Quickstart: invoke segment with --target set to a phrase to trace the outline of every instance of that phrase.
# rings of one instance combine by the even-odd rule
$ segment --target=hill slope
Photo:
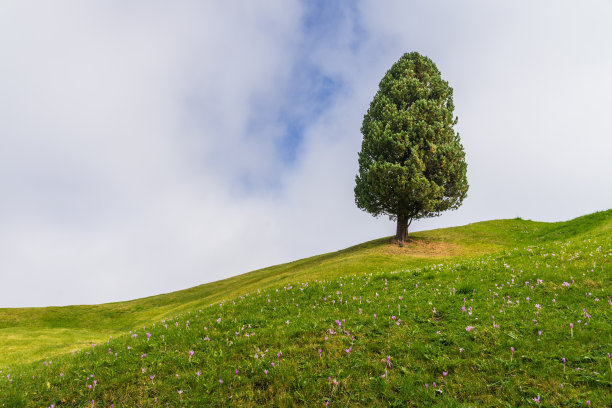
[[[51,358],[91,344],[181,311],[196,309],[246,292],[300,280],[313,280],[317,278],[331,278],[357,272],[384,271],[419,266],[493,252],[520,245],[527,240],[543,241],[553,239],[559,234],[574,235],[605,225],[608,215],[607,211],[561,223],[545,223],[520,220],[501,220],[481,222],[464,226],[415,233],[410,236],[411,241],[402,249],[390,244],[388,238],[372,241],[332,253],[321,255],[267,268],[219,281],[176,292],[129,301],[97,305],[86,305],[62,307],[0,309],[0,368],[8,365]]]
[[[439,403],[446,406],[493,404],[529,405],[538,394],[553,405],[566,401],[610,401],[611,374],[606,365],[611,345],[610,261],[612,210],[561,223],[541,223],[519,220],[490,221],[461,227],[416,233],[408,246],[400,249],[381,239],[336,252],[265,269],[183,291],[122,303],[60,308],[0,310],[0,345],[4,379],[0,379],[0,401],[8,406],[82,406],[85,401],[118,406],[153,406],[163,402],[173,406],[278,404],[387,405]],[[90,350],[54,359],[51,365],[39,361],[77,347],[86,340]],[[46,335],[34,351],[25,339]],[[109,345],[91,347],[89,341],[105,339]],[[143,325],[148,326],[125,336],[116,335]],[[577,326],[570,334],[569,322]],[[39,360],[33,364],[15,364]]]

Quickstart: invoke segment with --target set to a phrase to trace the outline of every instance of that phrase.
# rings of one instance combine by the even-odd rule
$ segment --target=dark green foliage
[[[359,154],[359,173],[356,177],[355,200],[358,207],[376,216],[383,214],[395,219],[409,220],[440,215],[442,211],[458,208],[466,196],[468,188],[466,172],[465,154],[458,135],[453,128],[457,121],[453,114],[453,90],[442,78],[437,66],[428,58],[415,52],[405,54],[389,69],[379,84],[379,88],[364,118],[361,130],[363,137],[362,148]]]

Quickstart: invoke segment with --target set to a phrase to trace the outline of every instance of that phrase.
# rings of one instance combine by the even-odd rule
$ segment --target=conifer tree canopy
[[[453,91],[430,59],[415,52],[404,54],[385,74],[364,118],[361,129],[363,136],[362,146],[358,159],[360,172],[356,175],[355,198],[357,207],[375,216],[386,215],[397,222],[396,240],[402,245],[407,237],[408,226],[412,220],[440,215],[442,211],[458,208],[466,196],[468,188],[466,172],[465,154],[458,135],[453,128],[458,119],[454,116]]]

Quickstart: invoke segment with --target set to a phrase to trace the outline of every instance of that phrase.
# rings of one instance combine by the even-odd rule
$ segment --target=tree
[[[386,215],[397,222],[396,239],[401,246],[407,238],[408,228],[412,220],[441,215],[442,211],[458,208],[466,196],[468,188],[466,172],[465,154],[458,135],[453,128],[458,119],[454,117],[453,90],[441,77],[440,71],[430,59],[415,52],[404,54],[385,74],[364,118],[361,129],[363,136],[362,146],[358,159],[360,172],[356,175],[355,200],[357,207],[375,216]]]

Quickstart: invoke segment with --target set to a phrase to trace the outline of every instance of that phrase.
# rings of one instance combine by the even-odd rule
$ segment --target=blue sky
[[[347,2],[341,3],[319,1],[305,3],[303,14],[300,20],[300,26],[302,34],[297,46],[299,53],[292,66],[283,105],[275,110],[278,114],[277,120],[285,125],[284,133],[278,145],[280,158],[288,165],[295,162],[298,157],[298,150],[303,137],[304,129],[327,109],[331,106],[336,96],[342,92],[345,85],[341,77],[325,71],[322,67],[311,60],[310,56],[318,52],[337,36],[337,31],[341,29],[338,23],[345,15],[354,13],[352,5]]]
[[[470,189],[461,209],[411,224],[413,230],[465,224],[486,219],[520,217],[546,221],[563,220],[610,207],[612,124],[608,119],[612,84],[612,7],[608,1],[494,3],[482,1],[451,2],[405,1],[310,2],[288,1],[183,2],[174,5],[163,2],[15,2],[4,7],[0,17],[0,174],[0,307],[35,306],[109,302],[167,292],[393,234],[394,224],[383,218],[376,219],[354,207],[353,189],[362,118],[385,72],[404,52],[417,51],[430,57],[453,88],[459,132],[466,151]]]

